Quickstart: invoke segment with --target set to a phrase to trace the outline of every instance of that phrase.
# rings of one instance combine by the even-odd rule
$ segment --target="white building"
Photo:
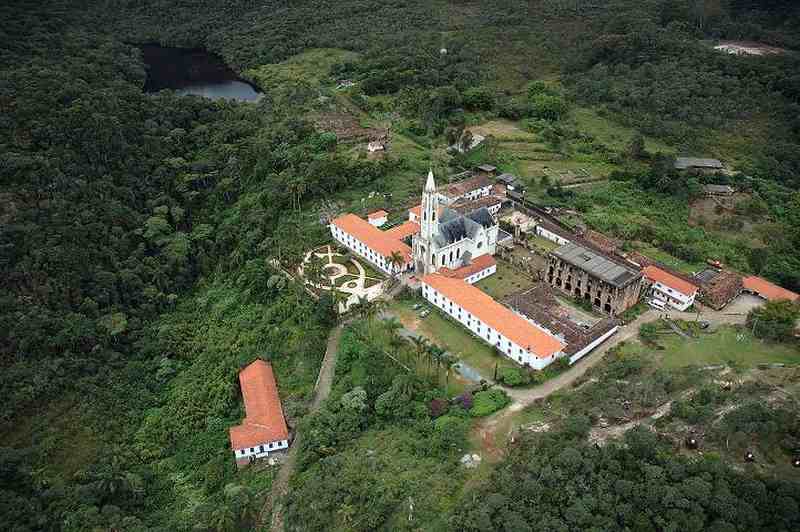
[[[474,200],[488,196],[492,193],[493,184],[485,175],[479,175],[447,185],[438,190],[437,199],[440,205],[447,206],[452,204],[459,200]]]
[[[684,311],[693,305],[698,291],[699,287],[669,272],[652,265],[644,268],[643,273],[645,277],[651,284],[651,292],[652,302],[656,308],[662,308],[668,306],[680,311]]]
[[[385,142],[381,141],[372,141],[368,143],[367,149],[369,153],[374,153],[380,151],[386,151],[386,146]]]
[[[484,342],[496,348],[509,358],[522,365],[526,364],[537,370],[543,369],[563,355],[564,343],[560,340],[513,311],[497,302],[491,297],[462,279],[448,277],[440,273],[432,273],[422,278],[422,293],[424,298],[464,326]]]
[[[242,423],[229,429],[230,442],[238,466],[246,465],[256,459],[266,457],[271,453],[289,448],[289,435],[271,365],[267,362],[257,359],[239,373],[239,379],[245,407],[246,416]]]
[[[412,268],[412,257],[411,248],[405,243],[392,231],[382,231],[366,221],[353,214],[347,214],[333,220],[330,226],[331,233],[335,240],[369,262],[388,275],[405,272]],[[393,262],[393,257],[400,258],[400,263]]]
[[[388,214],[385,210],[381,210],[368,214],[367,218],[370,224],[376,227],[380,227],[387,223],[388,219]]]
[[[429,172],[423,195],[419,218],[420,232],[413,237],[412,246],[415,268],[418,274],[426,275],[442,268],[453,270],[469,266],[476,259],[484,255],[495,255],[499,228],[497,223],[485,207],[463,215],[449,208],[440,208],[440,195],[436,189],[433,173]]]

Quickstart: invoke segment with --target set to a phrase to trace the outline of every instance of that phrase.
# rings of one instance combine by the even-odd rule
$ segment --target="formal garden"
[[[316,292],[327,291],[339,294],[344,311],[360,299],[364,298],[371,301],[382,294],[385,275],[379,273],[364,261],[354,256],[350,252],[338,249],[330,245],[324,245],[306,253],[303,263],[297,271],[305,280],[306,285]]]

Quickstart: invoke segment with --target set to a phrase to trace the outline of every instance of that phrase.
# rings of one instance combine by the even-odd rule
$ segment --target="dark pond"
[[[181,94],[194,94],[213,99],[228,99],[244,101],[254,101],[260,98],[261,93],[248,83],[238,77],[236,73],[226,65],[220,57],[201,49],[175,48],[149,44],[138,46],[142,51],[148,74],[145,88],[145,92],[156,92],[163,89],[172,89]]]

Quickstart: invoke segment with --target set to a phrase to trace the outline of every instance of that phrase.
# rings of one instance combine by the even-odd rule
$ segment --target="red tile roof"
[[[384,233],[394,238],[401,240],[420,232],[420,226],[417,222],[407,221],[402,224],[386,230]]]
[[[368,247],[385,258],[391,257],[392,253],[396,251],[403,255],[407,262],[411,262],[411,248],[399,239],[385,232],[378,229],[364,220],[353,214],[346,214],[332,221],[332,223],[346,233],[361,241]]]
[[[742,282],[744,289],[754,292],[766,299],[771,301],[778,300],[784,300],[795,301],[799,299],[800,295],[789,290],[783,288],[757,276],[750,276],[744,278]]]
[[[648,265],[643,270],[643,274],[652,281],[658,282],[675,290],[687,296],[692,296],[698,290],[698,286],[678,277],[667,271],[652,265]]]
[[[496,265],[496,261],[492,256],[487,254],[474,259],[471,263],[454,270],[446,268],[440,268],[439,273],[447,277],[461,279],[465,279],[474,274]]]
[[[454,183],[446,185],[440,188],[440,193],[448,197],[459,197],[467,194],[473,191],[490,186],[491,183],[486,176],[479,175]]]
[[[425,276],[422,281],[461,307],[487,325],[538,358],[546,358],[563,350],[566,346],[562,342],[535,326],[513,311],[497,302],[492,298],[477,288],[460,279],[446,277],[438,273],[434,273]]]
[[[386,217],[388,216],[388,212],[384,210],[379,210],[372,213],[368,214],[368,219],[376,219]]]
[[[266,443],[288,439],[288,430],[283,413],[271,364],[262,360],[258,359],[239,372],[239,377],[245,408],[246,416],[241,425],[230,427],[230,436],[231,446],[233,450],[243,449]]]
[[[409,209],[409,213],[414,214],[417,218],[421,218],[421,205],[416,206]]]

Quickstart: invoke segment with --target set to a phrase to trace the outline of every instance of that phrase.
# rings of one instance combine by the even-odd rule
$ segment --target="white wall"
[[[544,238],[554,242],[560,245],[564,245],[570,243],[568,239],[562,237],[546,229],[541,226],[536,226],[536,234]]]
[[[367,221],[372,225],[376,227],[380,227],[387,223],[388,219],[386,216],[382,216],[384,217],[376,218],[372,218]]]
[[[474,274],[464,280],[470,284],[473,284],[495,273],[496,273],[497,267],[495,263],[489,267]]]
[[[248,448],[242,449],[238,449],[234,451],[236,459],[249,459],[251,456],[257,458],[268,456],[270,452],[274,452],[288,448],[288,440],[278,440],[280,441],[267,442]]]
[[[591,343],[581,350],[572,355],[569,359],[570,366],[577,361],[590,352],[602,343],[608,338],[617,332],[620,327],[616,326],[615,327]]]

